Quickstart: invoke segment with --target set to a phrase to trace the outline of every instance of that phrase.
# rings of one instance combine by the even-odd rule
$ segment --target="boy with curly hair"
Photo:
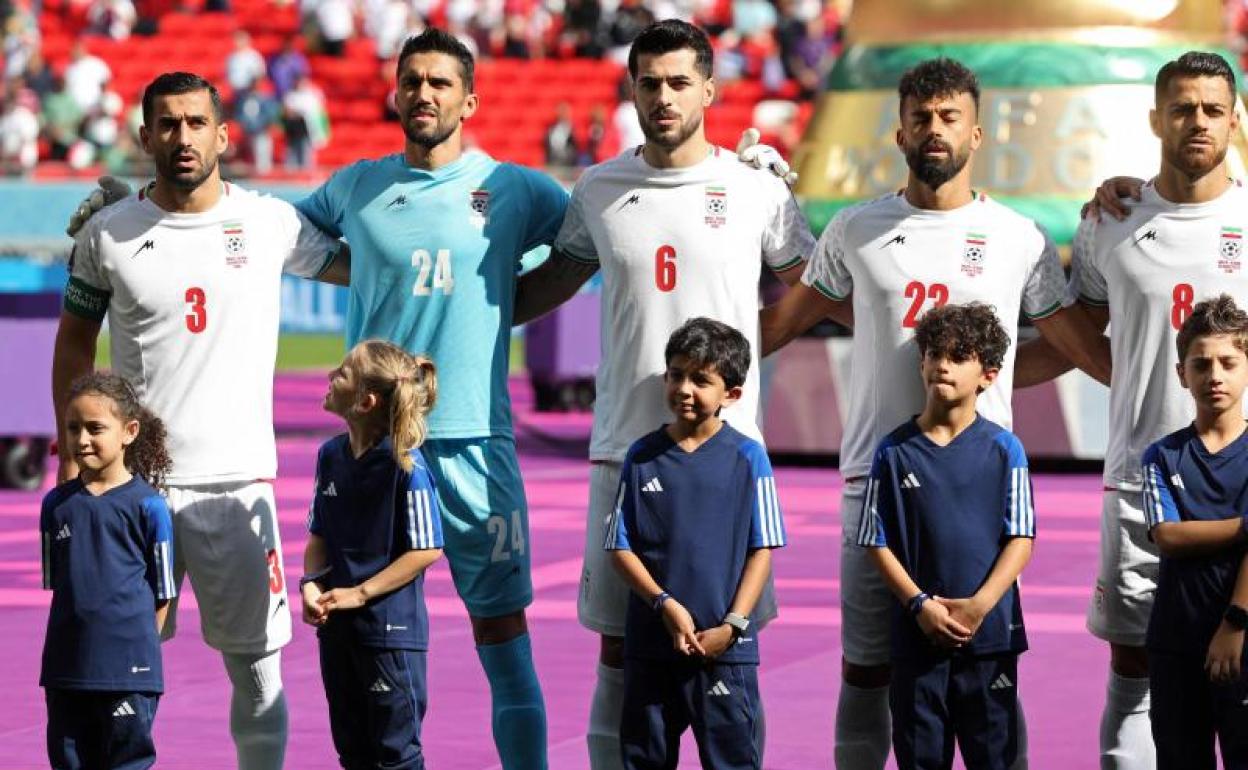
[[[1011,767],[1019,752],[1019,707],[1017,695],[1017,658],[1027,645],[1016,579],[1030,558],[1036,524],[1027,461],[1022,445],[1013,434],[976,413],[977,398],[995,382],[1011,340],[989,305],[970,303],[937,307],[920,318],[915,333],[927,402],[922,413],[887,435],[875,453],[857,537],[896,598],[892,644],[893,675],[890,693],[894,750],[899,768],[951,768],[956,738],[967,769]]]

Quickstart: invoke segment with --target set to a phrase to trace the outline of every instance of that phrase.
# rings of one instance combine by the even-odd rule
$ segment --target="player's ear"
[[[1153,135],[1161,139],[1160,120],[1160,114],[1157,108],[1152,108],[1149,112],[1149,122]]]
[[[474,115],[479,105],[479,96],[475,93],[470,93],[465,98],[464,105],[461,114],[461,122],[465,121]]]
[[[743,386],[736,386],[726,390],[723,402],[721,406],[729,406],[739,401],[743,394]]]
[[[1175,364],[1175,370],[1181,385],[1185,389],[1189,388],[1186,378],[1186,375],[1184,363],[1181,361]]]
[[[702,105],[704,109],[709,107],[714,101],[716,90],[717,90],[715,81],[713,77],[709,77],[704,81]]]
[[[147,154],[151,156],[152,152],[149,147],[149,143],[151,138],[151,133],[146,125],[140,124],[139,131],[140,144],[143,150]]]
[[[357,403],[357,411],[364,413],[368,413],[379,406],[380,400],[375,392],[368,391],[362,391]]]
[[[1000,368],[986,368],[981,370],[980,381],[978,391],[982,392],[992,385],[996,380],[1000,373]]]
[[[970,141],[970,149],[973,151],[977,150],[982,144],[983,136],[983,130],[981,125],[977,122],[972,126]]]
[[[122,443],[123,447],[127,447],[133,443],[138,436],[140,431],[140,424],[138,420],[129,420],[124,423],[122,429]]]

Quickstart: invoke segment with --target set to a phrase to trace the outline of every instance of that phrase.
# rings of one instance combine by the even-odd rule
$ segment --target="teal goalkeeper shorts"
[[[523,609],[531,603],[533,594],[530,570],[528,511],[513,438],[505,437],[430,439],[420,449],[436,482],[443,523],[444,549],[457,591],[472,616],[483,618],[507,615]]]

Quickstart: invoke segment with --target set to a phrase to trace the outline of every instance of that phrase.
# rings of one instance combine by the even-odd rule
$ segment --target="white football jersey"
[[[1228,292],[1241,307],[1248,308],[1248,270],[1244,270],[1243,237],[1248,230],[1248,192],[1238,181],[1215,200],[1202,204],[1176,204],[1163,199],[1150,181],[1142,191],[1142,201],[1133,205],[1127,220],[1081,221],[1072,250],[1071,292],[1087,305],[1108,306],[1113,367],[1110,392],[1109,437],[1103,477],[1108,488],[1139,491],[1141,480],[1141,456],[1149,444],[1189,424],[1195,416],[1194,402],[1177,378],[1175,336],[1197,302]]]
[[[272,419],[273,381],[279,326],[282,271],[310,278],[320,273],[340,247],[337,241],[324,235],[289,204],[227,183],[219,203],[206,213],[184,214],[163,211],[142,192],[97,213],[77,235],[65,298],[66,310],[98,321],[108,317],[113,371],[129,379],[146,405],[165,422],[173,467],[167,481],[175,486],[273,478],[276,474],[276,452]]]
[[[781,180],[740,163],[734,154],[718,148],[699,165],[677,169],[657,169],[648,165],[635,147],[585,172],[576,185],[555,247],[574,259],[602,265],[601,352],[590,451],[590,459],[621,462],[632,443],[672,419],[663,394],[664,352],[669,336],[688,319],[704,315],[739,329],[751,343],[751,363],[741,399],[722,414],[736,429],[761,442],[759,426],[758,323],[760,273],[763,262],[778,272],[801,264],[814,247],[814,239],[796,201]]]
[[[1012,340],[997,381],[977,400],[979,413],[1009,430],[1012,426],[1011,398],[1019,309],[1032,319],[1046,317],[1061,308],[1066,281],[1052,243],[1034,222],[978,193],[972,202],[949,212],[913,207],[900,192],[844,209],[828,224],[801,281],[827,296],[839,300],[852,295],[854,322],[848,405],[839,466],[845,478],[866,476],[879,440],[923,409],[926,396],[919,371],[920,358],[912,336],[916,321],[927,310],[938,305],[976,301],[991,305]]]

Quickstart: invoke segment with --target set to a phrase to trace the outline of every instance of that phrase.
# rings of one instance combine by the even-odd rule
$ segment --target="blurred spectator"
[[[741,37],[734,28],[725,30],[720,36],[712,41],[714,53],[713,72],[715,79],[719,85],[726,85],[739,80],[747,75],[747,60],[741,48]]]
[[[297,47],[297,36],[291,35],[284,41],[281,49],[269,63],[269,76],[274,88],[274,95],[280,102],[298,81],[309,74],[309,65],[307,60]]]
[[[137,11],[131,0],[93,0],[87,12],[88,26],[87,31],[92,34],[108,37],[115,40],[123,40],[129,38],[137,20]]]
[[[502,44],[500,54],[502,58],[519,59],[528,59],[533,57],[528,37],[528,28],[525,17],[518,14],[510,14],[505,18]]]
[[[613,50],[613,55],[622,62],[627,56],[627,49],[640,32],[656,20],[654,14],[643,4],[642,0],[621,0],[609,27],[608,34],[608,41]]]
[[[42,100],[42,118],[44,134],[49,143],[51,156],[53,160],[63,160],[67,157],[69,150],[80,138],[79,133],[85,113],[65,86],[64,79],[58,76],[53,91]]]
[[[0,26],[3,30],[3,78],[12,79],[23,75],[31,58],[38,55],[40,44],[40,34],[36,18],[25,8],[15,7],[10,14],[0,19]]]
[[[234,33],[234,48],[227,58],[225,65],[226,80],[236,93],[248,89],[251,85],[265,76],[266,70],[264,58],[252,45],[249,33],[240,29]]]
[[[40,102],[56,89],[58,84],[55,74],[47,64],[40,52],[35,52],[28,61],[24,77],[26,84],[38,97]]]
[[[39,122],[36,112],[37,106],[33,92],[21,88],[19,81],[10,81],[4,90],[0,105],[0,161],[6,173],[29,173],[34,167],[38,159]]]
[[[71,58],[64,75],[66,89],[83,113],[87,113],[96,107],[102,95],[104,85],[108,83],[112,76],[111,70],[104,61],[90,54],[82,40],[77,40],[71,50]]]
[[[354,12],[350,0],[317,0],[314,12],[321,45],[321,51],[328,55],[340,57],[344,54],[346,44],[355,34]]]
[[[793,7],[789,16],[782,21],[777,33],[786,76],[797,83],[802,98],[811,98],[817,93],[835,57],[838,43],[838,25],[829,23],[828,17],[819,3],[802,2]]]
[[[767,0],[733,0],[732,6],[733,20],[733,27],[744,38],[748,38],[760,31],[769,31],[774,29],[777,23],[777,14],[775,6]]]
[[[106,91],[95,109],[88,114],[84,123],[82,136],[95,147],[98,153],[102,150],[112,147],[125,132],[121,123],[124,104],[120,96],[112,91]]]
[[[604,52],[601,30],[602,10],[600,0],[566,0],[564,7],[564,22],[562,35],[565,45],[570,48],[575,57],[600,58]]]
[[[287,139],[286,168],[294,170],[308,170],[316,167],[315,151],[328,143],[329,129],[323,93],[308,77],[302,77],[283,99],[283,125]]]
[[[556,119],[547,127],[544,138],[545,160],[547,166],[569,168],[578,164],[579,152],[576,140],[570,105],[566,102],[560,102],[556,108]]]
[[[645,140],[632,95],[632,83],[626,70],[617,83],[617,96],[618,102],[612,117],[612,121],[619,146],[623,148],[631,148],[643,144]]]
[[[589,166],[603,161],[617,153],[619,149],[618,137],[613,127],[607,118],[605,107],[596,104],[592,109],[584,143],[584,150],[579,159],[579,166]]]
[[[401,49],[403,42],[410,36],[420,33],[424,27],[423,20],[413,9],[409,0],[366,0],[364,7],[364,26],[366,34],[374,40],[377,58],[385,60],[397,56]]]
[[[278,124],[281,110],[277,102],[264,91],[262,82],[237,93],[235,103],[233,116],[243,134],[242,142],[247,151],[246,158],[251,163],[255,173],[261,175],[267,174],[272,170],[273,147],[272,129]]]

